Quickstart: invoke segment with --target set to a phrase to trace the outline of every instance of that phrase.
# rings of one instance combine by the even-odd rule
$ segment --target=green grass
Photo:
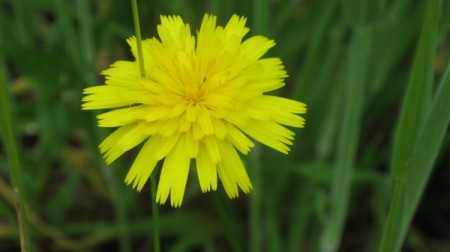
[[[25,196],[21,173],[21,167],[18,154],[14,128],[11,114],[10,99],[9,101],[8,91],[6,83],[7,79],[5,68],[5,64],[3,58],[0,58],[0,115],[2,119],[2,123],[1,126],[4,138],[4,142],[7,154],[7,160],[9,164],[9,169],[12,186],[11,184],[12,189],[9,194],[12,198],[13,206],[17,213],[17,224],[20,237],[20,248],[24,251],[30,251],[31,247],[30,242],[30,236],[28,224],[27,207],[27,202]]]
[[[401,247],[418,202],[423,193],[424,187],[433,167],[434,162],[445,133],[449,120],[445,108],[450,104],[444,105],[440,99],[449,100],[448,93],[444,95],[446,78],[443,82],[435,97],[434,105],[430,108],[433,86],[433,64],[435,60],[436,36],[440,14],[440,1],[431,1],[427,3],[423,19],[423,24],[412,68],[409,77],[408,85],[403,103],[396,134],[394,149],[391,164],[391,173],[394,186],[390,209],[383,235],[380,251],[399,251]],[[447,96],[446,99],[440,96]]]
[[[433,0],[416,2],[406,0],[386,1],[335,0],[323,1],[280,0],[275,1],[190,0],[186,1],[138,1],[142,38],[155,36],[160,14],[179,14],[196,31],[205,12],[215,13],[223,26],[234,12],[246,16],[251,35],[265,35],[278,43],[267,55],[282,58],[289,75],[285,87],[278,94],[308,103],[306,128],[298,130],[294,145],[289,155],[280,154],[264,146],[257,146],[248,157],[243,157],[254,187],[252,194],[229,201],[220,185],[217,193],[201,194],[194,168],[190,175],[182,208],[159,207],[159,231],[161,251],[427,251],[444,250],[449,243],[450,225],[448,194],[450,136],[448,132],[450,116],[450,2]],[[96,146],[111,132],[97,126],[94,113],[80,110],[83,87],[102,84],[104,78],[97,74],[115,61],[133,59],[125,40],[135,34],[131,3],[126,1],[0,0],[0,83],[1,87],[0,176],[0,251],[18,251],[21,237],[28,251],[59,250],[76,251],[152,251],[154,239],[152,199],[150,183],[139,194],[122,182],[137,152],[130,151],[111,166],[105,165]],[[28,211],[22,206],[16,214],[15,199]],[[16,187],[19,193],[12,198]]]

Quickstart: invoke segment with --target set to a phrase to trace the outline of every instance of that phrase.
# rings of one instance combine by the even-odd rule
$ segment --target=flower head
[[[253,187],[238,153],[247,154],[254,145],[253,139],[283,153],[288,153],[295,133],[281,125],[303,127],[304,119],[298,115],[306,112],[306,105],[293,100],[265,94],[282,87],[287,74],[279,58],[260,58],[276,43],[260,35],[243,40],[249,29],[245,26],[246,18],[233,15],[225,27],[216,26],[216,16],[206,14],[196,37],[192,36],[190,28],[179,16],[161,16],[161,23],[157,28],[160,39],[153,38],[142,41],[146,77],[140,76],[135,37],[129,38],[128,42],[137,61],[118,61],[101,73],[107,77],[105,85],[85,88],[83,109],[115,109],[98,116],[99,127],[119,127],[101,143],[100,148],[108,165],[124,153],[143,142],[143,146],[124,180],[138,190],[142,189],[158,162],[164,159],[157,191],[157,201],[163,204],[170,195],[172,206],[181,206],[190,166],[196,167],[200,187],[203,192],[217,189],[217,174],[230,198],[237,197],[240,189],[247,194]]]

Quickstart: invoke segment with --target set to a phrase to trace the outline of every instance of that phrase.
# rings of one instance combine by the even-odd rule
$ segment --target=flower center
[[[204,77],[203,76],[202,81],[198,82],[193,82],[186,86],[186,90],[185,97],[186,101],[191,104],[194,105],[201,103],[204,101],[204,91],[201,87],[207,83],[205,83],[207,79],[208,78]]]
[[[203,100],[202,97],[203,97],[202,93],[200,89],[197,85],[193,85],[186,88],[186,93],[185,97],[187,102],[192,104],[196,104],[201,102]]]

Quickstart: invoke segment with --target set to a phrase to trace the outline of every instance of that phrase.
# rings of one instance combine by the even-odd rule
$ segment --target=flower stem
[[[134,23],[136,36],[136,40],[138,52],[138,62],[139,60],[140,73],[141,77],[145,77],[145,72],[143,55],[142,48],[142,42],[140,28],[139,18],[137,4],[137,0],[132,0],[132,10]]]
[[[238,252],[243,251],[241,247],[237,236],[236,233],[233,228],[233,223],[230,219],[225,209],[221,200],[218,192],[214,191],[212,193],[211,191],[212,197],[212,202],[215,209],[217,213],[228,240],[233,251]]]
[[[8,156],[11,178],[14,188],[14,198],[16,203],[16,207],[20,237],[21,251],[31,251],[30,241],[28,229],[28,222],[26,212],[26,206],[21,177],[21,173],[16,144],[14,137],[15,136],[13,128],[12,118],[11,117],[9,99],[7,91],[6,74],[4,62],[2,58],[0,58],[0,107],[1,125],[3,129],[3,135],[6,151]]]
[[[160,242],[159,221],[159,210],[158,205],[156,201],[156,183],[157,185],[156,176],[156,172],[151,178],[150,180],[152,201],[152,210],[153,218],[152,223],[153,227],[154,249],[155,252],[160,252]]]
[[[152,177],[151,175],[150,188],[151,186],[152,206],[152,212],[153,216],[152,221],[153,230],[153,234],[154,252],[160,252],[160,243],[159,220],[159,212],[158,205],[156,202],[156,173],[155,171]],[[145,73],[143,53],[142,48],[142,41],[140,29],[139,17],[137,5],[137,0],[132,0],[132,10],[134,22],[136,36],[136,40],[138,52],[138,57],[140,72],[141,77],[145,78]]]
[[[249,205],[249,209],[250,241],[250,251],[258,252],[262,251],[263,244],[262,233],[262,226],[265,226],[262,223],[261,208],[262,210],[262,198],[263,190],[264,186],[262,186],[263,182],[263,178],[261,174],[261,169],[263,165],[260,158],[262,154],[262,150],[260,145],[256,145],[253,152],[250,156],[249,169],[250,174],[253,184],[253,188],[254,188],[250,197]]]

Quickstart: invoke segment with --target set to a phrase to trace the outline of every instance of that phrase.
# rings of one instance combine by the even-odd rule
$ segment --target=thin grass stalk
[[[338,1],[336,0],[325,1],[325,6],[322,11],[320,17],[314,30],[314,32],[306,54],[304,62],[301,67],[301,74],[298,82],[295,87],[294,92],[292,97],[295,99],[300,99],[300,97],[307,99],[306,102],[312,101],[315,97],[311,95],[320,91],[313,90],[319,87],[314,81],[314,78],[317,78],[316,74],[318,69],[317,64],[323,64],[322,59],[318,57],[321,52],[320,49],[324,42],[325,34],[327,26],[328,26],[336,7]]]
[[[244,250],[243,249],[240,244],[239,240],[235,231],[233,227],[233,223],[227,213],[224,207],[220,197],[219,192],[215,191],[213,191],[212,193],[211,191],[212,197],[212,202],[216,212],[217,213],[222,226],[224,229],[226,237],[231,247],[234,252],[241,252]]]
[[[20,243],[21,251],[31,251],[31,246],[26,209],[26,202],[24,194],[24,189],[21,176],[21,169],[17,149],[15,137],[15,133],[13,129],[13,125],[11,111],[10,102],[7,85],[5,64],[3,59],[0,55],[0,110],[1,124],[3,131],[3,137],[9,163],[11,180],[14,187],[14,195],[16,206],[15,206],[17,215],[20,237]]]
[[[94,28],[93,20],[88,0],[82,0],[76,1],[77,9],[77,16],[80,26],[79,34],[81,45],[82,59],[86,64],[86,68],[87,70],[86,75],[88,80],[93,82],[95,79],[95,66],[93,32],[93,26]]]
[[[157,198],[156,197],[157,188],[156,171],[153,172],[155,173],[150,179],[151,193],[152,199],[151,197],[152,205],[152,216],[153,236],[154,248],[154,252],[160,252],[160,238],[159,217],[159,208],[157,203],[156,202]]]
[[[286,246],[286,252],[296,252],[301,250],[305,245],[306,240],[311,237],[310,234],[307,234],[309,221],[313,214],[313,208],[310,203],[314,201],[314,188],[313,183],[306,181],[300,185],[296,185],[295,190],[295,195],[291,198],[293,205],[293,214],[290,220],[290,224],[288,228]]]
[[[207,1],[206,3],[206,7],[207,11],[213,14],[214,14],[218,15],[220,11],[220,3],[222,2],[218,1]],[[219,16],[218,18],[220,18]]]
[[[263,182],[263,178],[261,175],[263,165],[260,163],[262,150],[258,144],[253,150],[251,157],[250,169],[250,173],[253,185],[253,190],[250,199],[250,215],[249,219],[250,221],[250,235],[249,250],[255,252],[261,251],[263,245],[262,234],[265,225],[262,221],[262,206]],[[253,34],[267,35],[267,27],[269,19],[270,4],[268,0],[253,0],[253,15],[252,30]]]
[[[340,29],[331,36],[331,40],[327,46],[327,55],[323,62],[322,68],[319,73],[324,78],[319,80],[319,84],[323,93],[329,92],[333,95],[326,96],[322,96],[322,98],[328,100],[324,107],[323,122],[320,129],[316,146],[316,159],[322,162],[328,160],[332,155],[338,129],[335,125],[338,125],[341,119],[341,109],[344,91],[343,93],[345,77],[343,73],[344,71],[337,70],[337,75],[333,77],[335,83],[332,87],[320,85],[322,82],[328,85],[332,81],[330,76],[333,76],[332,72],[336,60],[341,49],[341,42],[344,35],[344,30]],[[338,68],[343,70],[343,65]]]
[[[262,231],[264,228],[265,224],[262,220],[262,212],[261,214],[262,206],[262,198],[263,190],[262,181],[261,170],[262,164],[260,163],[262,150],[260,145],[256,145],[252,152],[250,156],[249,170],[252,181],[253,187],[249,200],[249,220],[250,224],[249,237],[250,238],[249,245],[249,251],[260,252],[263,244],[262,235]]]
[[[270,2],[267,0],[254,0],[253,3],[253,15],[252,30],[253,34],[266,35],[267,35],[268,29],[267,31],[267,26],[269,23],[270,6]]]
[[[28,29],[27,11],[25,6],[26,2],[27,1],[19,0],[15,0],[17,1],[12,1],[14,12],[16,22],[15,22],[20,40],[20,41],[24,46],[28,46],[31,44],[31,40],[30,36],[31,34]]]
[[[350,47],[347,69],[347,73],[344,104],[344,109],[338,138],[337,155],[331,188],[330,205],[331,212],[323,233],[321,239],[321,251],[337,251],[339,247],[346,219],[350,197],[351,187],[355,164],[358,139],[361,123],[362,109],[364,105],[364,101],[363,97],[366,84],[369,57],[373,28],[371,25],[355,27],[352,40]]]
[[[295,9],[298,5],[298,4],[302,2],[302,0],[285,0],[280,9],[277,12],[275,17],[273,18],[275,19],[272,23],[272,27],[277,31],[281,30],[284,25],[288,22],[294,8]]]
[[[82,78],[86,78],[85,71],[85,67],[80,53],[80,49],[79,40],[76,32],[72,22],[71,12],[69,10],[73,7],[71,2],[62,0],[54,0],[54,6],[56,14],[57,20],[57,24],[61,26],[61,32],[63,36],[64,41],[65,49],[76,69],[79,74]],[[87,83],[88,82],[87,78],[82,80]]]

